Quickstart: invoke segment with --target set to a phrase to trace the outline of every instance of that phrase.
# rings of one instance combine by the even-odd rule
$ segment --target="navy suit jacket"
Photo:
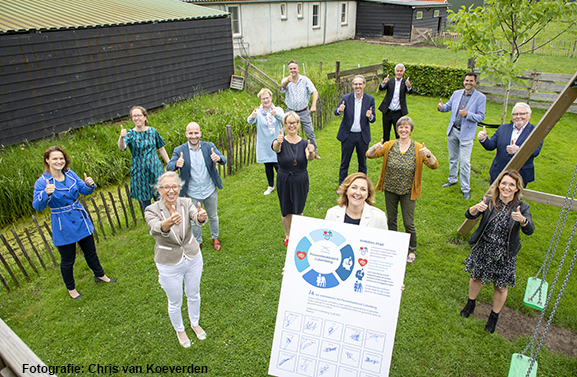
[[[347,139],[354,121],[354,113],[355,101],[354,92],[344,95],[334,111],[334,115],[340,115],[338,109],[344,100],[346,106],[343,113],[343,117],[341,123],[337,136],[338,141],[343,142]],[[361,135],[364,142],[368,145],[371,139],[369,122],[372,123],[376,121],[375,112],[375,102],[374,97],[364,92],[362,100],[360,121],[361,129]],[[366,113],[371,107],[373,110],[373,116],[371,120],[366,117]]]
[[[174,149],[171,159],[166,167],[167,171],[176,171],[176,162],[180,157],[180,153],[183,152],[184,165],[179,170],[179,176],[185,183],[180,192],[180,196],[185,196],[188,188],[188,185],[191,179],[190,168],[190,161],[189,144],[188,142]],[[222,181],[215,164],[210,157],[212,148],[214,148],[215,153],[219,155],[221,159],[218,163],[225,166],[227,160],[225,157],[216,147],[213,143],[209,142],[200,141],[200,145],[208,172],[216,187],[219,189],[223,189]]]
[[[389,111],[389,107],[393,98],[395,87],[395,82],[396,78],[392,77],[385,85],[379,84],[379,90],[386,90],[387,92],[382,102],[379,107],[379,110],[384,114]],[[404,116],[408,114],[408,111],[406,99],[406,93],[412,93],[412,88],[408,88],[405,83],[406,79],[403,78],[401,81],[399,97],[401,109],[401,114]]]
[[[481,144],[486,150],[497,150],[496,154],[491,166],[490,171],[491,183],[496,180],[503,169],[509,162],[513,155],[508,154],[506,148],[510,143],[514,125],[511,123],[501,125],[490,139],[486,138]],[[539,155],[543,142],[541,143],[519,171],[523,179],[525,185],[530,182],[534,182],[534,168],[533,159]],[[536,127],[529,122],[515,143],[516,145],[521,146]]]

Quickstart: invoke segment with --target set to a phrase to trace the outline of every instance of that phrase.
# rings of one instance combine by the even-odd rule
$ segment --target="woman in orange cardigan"
[[[417,238],[414,223],[414,212],[416,200],[421,196],[421,184],[423,163],[432,169],[438,169],[438,160],[425,145],[416,142],[410,138],[414,125],[411,118],[404,116],[397,122],[396,127],[399,138],[383,143],[383,140],[369,148],[366,154],[369,159],[383,157],[382,167],[376,190],[384,191],[388,225],[389,230],[397,231],[397,220],[398,206],[400,202],[405,232],[411,235],[407,260],[408,264],[414,262],[416,255]]]

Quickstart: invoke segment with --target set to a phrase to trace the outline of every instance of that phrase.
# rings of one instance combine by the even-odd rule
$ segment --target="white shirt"
[[[356,96],[354,96],[355,100],[354,113],[354,120],[350,130],[352,132],[361,132],[361,126],[360,122],[361,116],[361,112],[362,102],[364,94],[363,94],[359,100]]]
[[[399,110],[401,109],[400,102],[400,87],[403,79],[399,80],[398,81],[395,77],[395,87],[393,96],[389,109],[395,111]]]

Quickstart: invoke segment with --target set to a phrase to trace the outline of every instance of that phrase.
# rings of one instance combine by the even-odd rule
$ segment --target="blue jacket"
[[[93,225],[85,209],[78,201],[78,194],[88,195],[94,192],[96,186],[89,186],[71,170],[64,172],[66,179],[63,184],[55,180],[50,173],[46,172],[35,182],[33,200],[32,205],[37,211],[41,211],[48,206],[51,210],[52,238],[55,246],[60,246],[72,244],[92,234],[94,230]],[[46,179],[51,184],[55,184],[55,190],[53,194],[49,196],[46,192]]]
[[[344,95],[334,111],[334,115],[340,115],[338,109],[344,100],[346,106],[343,113],[343,117],[341,123],[337,136],[337,140],[341,142],[345,141],[348,137],[354,121],[354,115],[355,101],[354,92]],[[372,123],[376,121],[375,110],[375,102],[374,97],[364,92],[362,100],[360,119],[361,131],[361,135],[364,142],[368,145],[371,139],[370,128],[369,122]],[[366,117],[366,113],[371,107],[374,115],[370,120]]]
[[[466,107],[465,108],[468,112],[467,116],[462,120],[461,125],[460,140],[464,141],[471,140],[475,137],[477,124],[484,120],[486,103],[486,96],[475,89]],[[458,116],[460,102],[465,90],[461,89],[454,92],[448,102],[441,107],[440,112],[447,112],[452,111],[450,120],[447,131],[447,136],[449,135],[454,124]]]
[[[182,168],[179,169],[179,176],[185,183],[184,187],[181,190],[180,195],[181,197],[185,196],[188,189],[188,185],[191,179],[190,168],[190,161],[189,144],[188,142],[174,149],[171,159],[166,167],[167,171],[176,171],[176,162],[180,157],[181,151],[183,154],[184,164]],[[208,172],[216,187],[222,190],[223,186],[222,181],[215,164],[210,157],[211,149],[214,148],[215,153],[219,155],[221,159],[218,163],[225,166],[227,160],[225,157],[216,147],[213,143],[209,142],[200,141],[200,145]]]
[[[514,127],[513,122],[499,126],[496,132],[490,139],[486,138],[481,144],[486,150],[497,150],[496,154],[491,166],[490,171],[491,184],[495,181],[501,172],[509,162],[514,155],[508,154],[506,147],[511,143],[511,137]],[[519,171],[525,185],[535,180],[534,175],[534,168],[533,159],[539,155],[543,142],[541,143],[525,163]],[[532,124],[528,123],[514,144],[521,146],[535,128]]]

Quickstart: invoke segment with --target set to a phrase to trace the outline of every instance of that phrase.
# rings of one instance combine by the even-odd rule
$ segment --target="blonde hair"
[[[363,179],[367,182],[368,194],[367,198],[365,200],[366,204],[373,205],[375,201],[375,190],[374,186],[372,182],[365,174],[361,172],[357,172],[350,175],[344,180],[340,186],[341,194],[338,200],[338,205],[342,207],[343,206],[348,206],[348,200],[347,191],[354,181],[358,179]]]
[[[263,94],[269,94],[272,98],[272,91],[269,89],[267,88],[263,88],[258,92],[257,97],[260,99]]]

